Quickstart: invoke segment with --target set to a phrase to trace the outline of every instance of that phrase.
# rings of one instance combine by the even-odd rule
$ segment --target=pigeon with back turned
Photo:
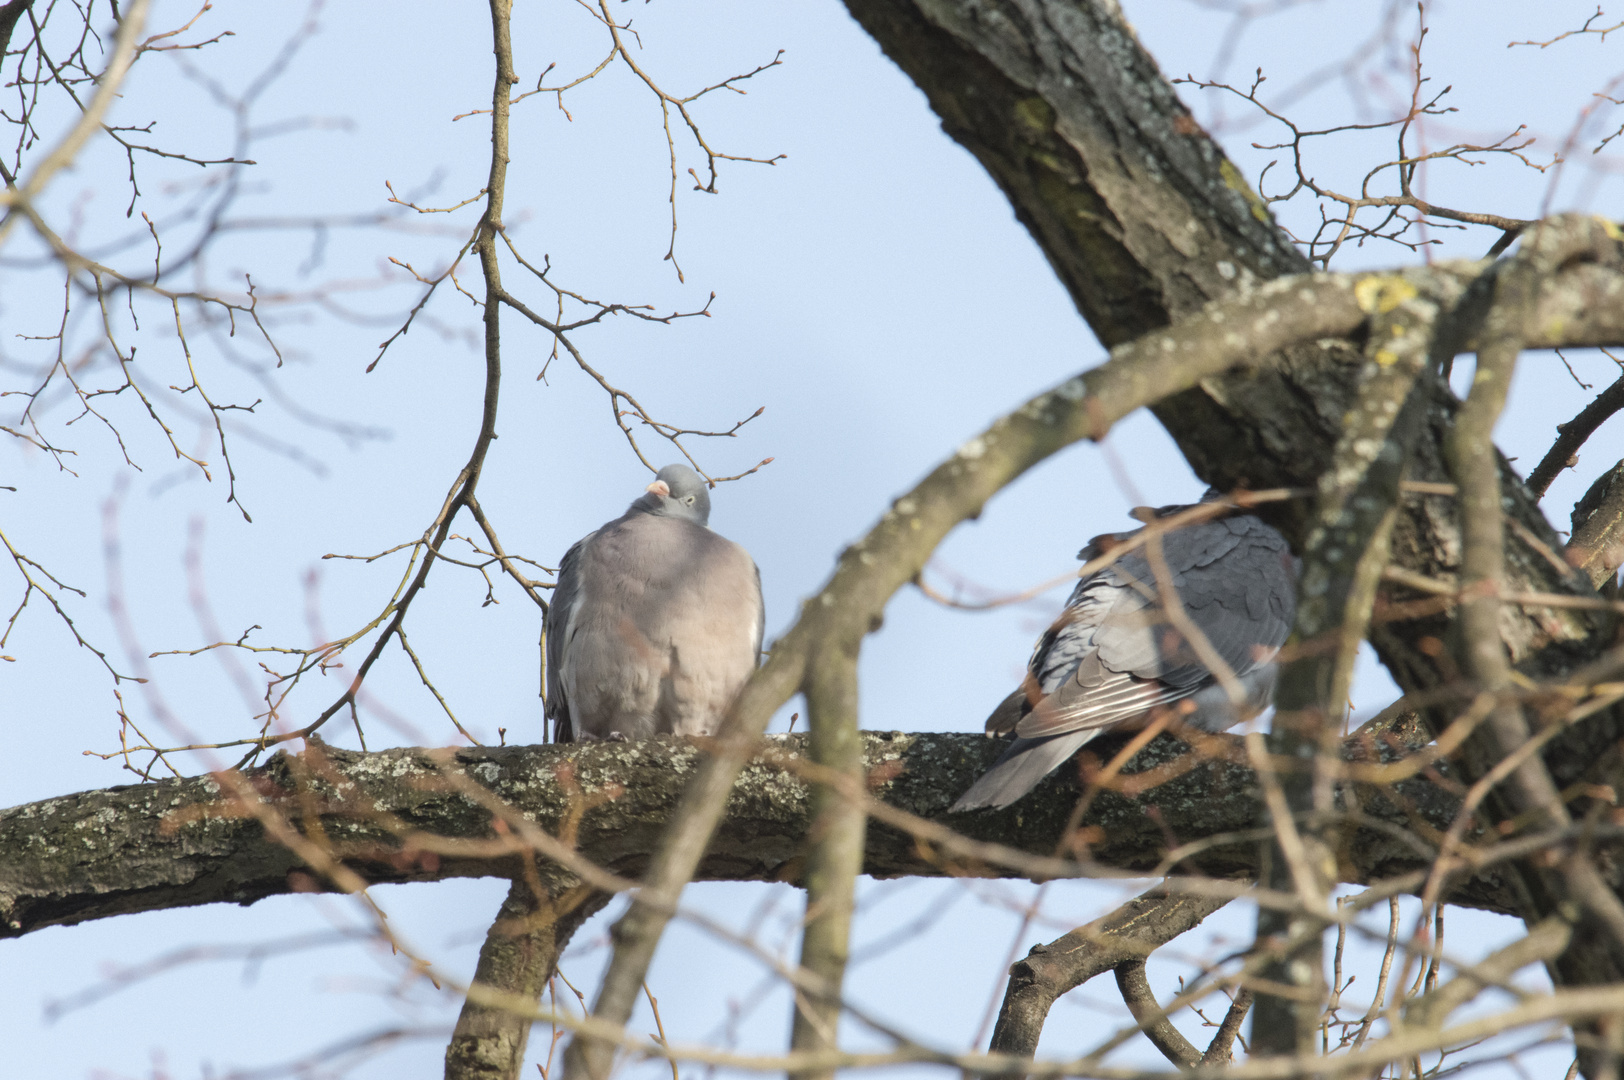
[[[1188,725],[1210,731],[1221,731],[1262,711],[1271,702],[1276,676],[1275,655],[1288,636],[1294,619],[1297,564],[1283,536],[1254,515],[1235,513],[1166,531],[1159,542],[1180,606],[1237,678],[1244,700],[1237,705],[1169,619],[1159,603],[1155,569],[1145,546],[1137,546],[1078,582],[1062,615],[1038,641],[1022,685],[996,708],[985,724],[988,735],[1016,735],[1002,757],[950,808],[954,811],[1006,806],[1020,798],[1091,739],[1114,728],[1147,721],[1166,708]],[[1135,538],[1142,530],[1096,537],[1077,556],[1086,563]],[[1140,520],[1155,521],[1191,508],[1179,505],[1135,511]]]
[[[757,663],[765,624],[758,568],[744,548],[707,528],[710,504],[706,481],[686,465],[668,465],[624,514],[578,541],[564,556],[545,621],[546,716],[554,721],[554,741],[643,739],[656,734],[703,735],[713,731]]]

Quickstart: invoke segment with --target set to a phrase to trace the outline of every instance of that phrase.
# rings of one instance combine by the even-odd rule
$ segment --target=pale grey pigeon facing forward
[[[555,741],[645,738],[655,734],[703,735],[711,732],[757,665],[764,628],[764,611],[758,570],[746,550],[707,528],[710,504],[706,481],[685,465],[668,465],[624,514],[573,544],[562,560],[552,602],[545,618],[546,716],[554,720]]]
[[[1006,806],[1023,796],[1097,734],[1152,716],[1160,707],[1176,709],[1185,725],[1220,731],[1263,710],[1271,701],[1276,677],[1275,655],[1288,636],[1294,618],[1297,565],[1283,536],[1253,515],[1237,514],[1162,533],[1163,555],[1183,609],[1238,678],[1247,700],[1237,709],[1215,677],[1168,620],[1158,601],[1155,572],[1142,546],[1079,581],[1061,617],[1038,641],[1022,685],[996,708],[985,724],[989,735],[1017,735],[1000,759],[952,806],[951,811]],[[1137,531],[1096,537],[1078,556],[1086,562],[1136,535]],[[1143,514],[1161,519],[1189,508],[1170,505]]]

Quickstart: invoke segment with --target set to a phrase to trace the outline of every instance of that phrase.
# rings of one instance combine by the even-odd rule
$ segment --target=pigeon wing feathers
[[[1112,673],[1111,679],[1102,684],[1085,688],[1072,680],[1033,706],[1013,730],[1024,740],[1082,731],[1097,733],[1138,717],[1159,706],[1170,705],[1190,695],[1196,687],[1178,687],[1155,680],[1144,680],[1125,673]]]
[[[1123,591],[1118,580],[1107,569],[1083,579],[1074,590],[1063,613],[1040,639],[1029,662],[1028,668],[1042,694],[1052,693],[1071,674],[1081,660],[1097,651],[1095,635],[1112,612],[1113,606],[1123,601]]]
[[[1020,686],[1003,700],[988,717],[983,727],[990,736],[1013,733],[1035,704],[1051,694],[1073,674],[1082,660],[1094,652],[1093,635],[1106,609],[1115,597],[1111,582],[1100,575],[1092,575],[1078,583],[1062,614],[1039,639],[1028,662],[1028,669]]]
[[[1237,677],[1265,662],[1288,636],[1293,602],[1288,548],[1281,536],[1255,518],[1242,517],[1198,524],[1167,534],[1163,540],[1164,555],[1185,615]],[[1155,601],[1155,575],[1145,554],[1136,551],[1118,562],[1125,576],[1132,576],[1143,610],[1136,615],[1137,626],[1127,622],[1128,604],[1119,605],[1125,616],[1115,619],[1098,635],[1102,660],[1112,668],[1181,685],[1196,685],[1209,677],[1209,669]],[[1133,632],[1148,622],[1150,633]],[[1284,596],[1284,604],[1270,602]]]
[[[570,626],[579,598],[578,565],[583,548],[597,535],[595,531],[572,545],[561,561],[553,595],[544,618],[546,682],[544,716],[554,720],[554,742],[575,741],[567,697],[564,691]]]
[[[1101,730],[1191,696],[1213,676],[1156,602],[1156,582],[1148,554],[1141,548],[1078,583],[1062,619],[1041,641],[1030,666],[1047,698],[1028,704],[1013,729],[1025,739],[1083,730]],[[1241,517],[1197,524],[1163,535],[1162,554],[1186,615],[1237,677],[1244,677],[1270,662],[1288,634],[1294,602],[1289,551],[1279,534],[1255,518]],[[1008,701],[988,721],[1008,718]]]
[[[993,766],[976,781],[950,808],[950,813],[986,807],[1004,807],[1023,796],[1092,738],[1097,731],[1089,730],[1040,739],[1017,738]]]
[[[1153,677],[1162,665],[1154,636],[1161,618],[1140,582],[1109,567],[1080,582],[1057,629],[1051,631],[1033,659],[1034,673],[1045,696],[1031,705],[1013,729],[1025,740],[1072,732],[1103,730],[1187,695],[1191,691],[1162,684]]]
[[[1283,536],[1255,517],[1241,515],[1184,527],[1161,536],[1160,553],[1184,614],[1238,678],[1248,700],[1238,710],[1158,603],[1154,553],[1138,547],[1078,583],[1061,618],[1038,641],[1021,688],[1004,700],[986,722],[989,733],[1013,732],[1018,736],[995,764],[952,807],[953,811],[1005,806],[1021,797],[1095,735],[1161,707],[1177,705],[1189,724],[1218,731],[1268,705],[1275,678],[1273,658],[1289,633],[1295,607],[1295,564]],[[1079,557],[1092,558],[1133,534],[1118,534],[1093,540]],[[1170,507],[1157,512],[1162,516],[1185,508]]]

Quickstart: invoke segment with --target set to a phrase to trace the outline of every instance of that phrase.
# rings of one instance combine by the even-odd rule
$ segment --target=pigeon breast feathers
[[[764,630],[764,612],[758,571],[745,549],[706,528],[710,502],[699,477],[683,466],[668,466],[623,516],[574,544],[562,562],[554,600],[547,617],[547,715],[555,719],[558,739],[642,738],[661,733],[704,734],[712,731],[756,666]]]

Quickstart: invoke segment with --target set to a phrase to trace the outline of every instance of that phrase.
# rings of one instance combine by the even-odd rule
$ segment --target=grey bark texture
[[[1572,527],[1568,557],[1599,589],[1614,580],[1620,565],[1624,563],[1624,460],[1599,476],[1575,506],[1570,519]],[[1604,590],[1616,596],[1616,588]]]
[[[117,915],[219,902],[249,904],[270,895],[335,888],[263,828],[254,811],[272,810],[368,883],[430,881],[454,877],[521,877],[526,848],[508,829],[499,829],[479,795],[555,835],[572,833],[577,854],[629,879],[641,874],[704,751],[695,741],[665,736],[643,742],[466,749],[434,755],[414,748],[362,753],[325,747],[298,757],[282,754],[244,775],[259,805],[254,808],[209,776],[90,791],[0,811],[0,937]],[[1101,792],[1083,823],[1101,830],[1089,864],[1072,872],[1146,874],[1157,871],[1227,878],[1254,874],[1265,814],[1237,739],[1213,735],[1228,758],[1192,759],[1186,745],[1164,735],[1135,757],[1123,774],[1169,779],[1134,796]],[[1046,870],[1079,794],[1075,775],[1063,769],[1021,803],[1001,811],[946,815],[948,805],[998,754],[1000,746],[980,735],[863,732],[862,749],[874,799],[928,820],[939,820],[976,842],[993,842],[1046,859],[1036,869]],[[792,880],[807,844],[813,810],[808,784],[772,762],[757,760],[744,768],[701,865],[698,880]],[[1435,829],[1446,829],[1459,804],[1447,786],[1417,777],[1394,784],[1391,799],[1373,788],[1357,787],[1359,829],[1349,829],[1338,855],[1344,880],[1364,881],[1422,871],[1433,850],[1410,832],[1415,815]],[[987,857],[937,848],[877,819],[866,832],[863,872],[879,877],[959,874],[1026,876]],[[1516,895],[1493,865],[1458,884],[1450,901],[1508,913]],[[547,890],[568,890],[575,877],[551,861],[536,858],[537,879]],[[1162,866],[1172,837],[1179,845],[1215,841],[1171,867]],[[768,739],[775,754],[805,755],[803,735]],[[1122,743],[1108,736],[1096,750],[1107,759]]]
[[[582,923],[606,904],[609,895],[579,885],[539,897],[523,875],[514,880],[482,947],[474,979],[474,984],[533,1002],[539,999],[556,968],[559,955]],[[518,1080],[533,1021],[497,1006],[482,1004],[471,998],[466,999],[446,1052],[445,1080]]]
[[[1075,930],[1050,943],[1033,947],[1027,956],[1013,965],[989,1051],[1033,1056],[1052,1004],[1063,994],[1102,973],[1142,962],[1157,948],[1194,927],[1227,902],[1223,897],[1183,894],[1160,886],[1139,896],[1108,915]]]

